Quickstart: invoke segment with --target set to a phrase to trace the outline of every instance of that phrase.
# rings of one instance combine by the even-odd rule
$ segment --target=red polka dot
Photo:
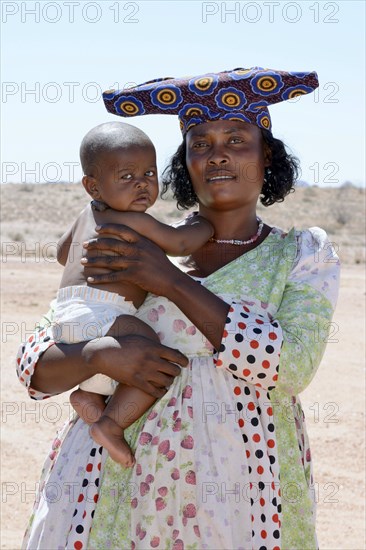
[[[275,484],[273,481],[271,484],[271,487],[274,491],[275,489]]]
[[[268,369],[270,366],[270,362],[266,360],[265,359],[262,363],[263,368],[264,368]]]
[[[263,508],[265,505],[265,500],[262,496],[260,499],[260,504]]]
[[[223,333],[223,338],[225,338],[229,335],[228,334],[227,330],[224,330]]]
[[[33,335],[29,337],[31,338],[28,339],[29,344],[30,343],[33,341],[34,337]]]
[[[254,321],[258,324],[264,324],[264,321],[259,319],[257,319]]]
[[[267,532],[264,530],[261,531],[261,536],[263,539],[267,538]]]
[[[91,472],[93,468],[93,464],[92,463],[88,463],[86,467],[86,471],[89,472]]]
[[[237,386],[234,388],[234,391],[235,395],[240,395],[241,393],[241,388]]]
[[[261,439],[259,434],[254,434],[252,438],[254,442],[259,442]]]
[[[80,494],[78,498],[78,502],[82,502],[84,499],[84,495],[82,494]]]
[[[258,466],[257,469],[257,471],[259,475],[263,474],[264,470],[265,469],[261,466]]]
[[[246,450],[246,455],[248,459],[250,456],[250,451],[248,450]]]
[[[277,546],[272,549],[274,550],[281,550],[279,546]]]
[[[244,421],[241,417],[238,422],[240,428],[241,426],[241,429],[244,425]]]
[[[239,350],[235,349],[232,350],[232,354],[235,358],[239,358],[240,357],[240,353]]]
[[[254,349],[256,349],[260,346],[259,345],[258,341],[254,340],[253,339],[250,343],[250,347]]]
[[[99,496],[98,498],[98,494],[96,494],[96,496],[95,494],[93,498],[95,503],[97,503]]]
[[[217,367],[218,366],[222,366],[223,364],[222,360],[218,359],[216,362]]]
[[[244,312],[245,310],[248,314],[250,312],[249,308],[248,308],[245,306],[243,306]]]
[[[100,472],[101,469],[101,463],[98,463],[97,467]]]
[[[238,325],[239,328],[243,330],[247,328],[246,327],[247,325],[243,322],[239,322]]]
[[[86,511],[84,510],[83,514],[82,518],[83,516],[83,520],[86,516]]]
[[[277,338],[277,337],[276,333],[272,332],[270,332],[269,335],[268,334],[270,340],[276,340]]]
[[[272,381],[277,381],[278,377],[277,373],[276,375],[274,375],[272,379],[274,380]]]
[[[230,306],[229,311],[229,312],[233,312],[234,310],[232,306]]]
[[[259,398],[260,396],[260,391],[259,393],[256,389],[256,397]]]
[[[268,415],[272,416],[273,415],[273,411],[272,407],[268,407],[267,410]]]
[[[39,346],[36,346],[33,351],[35,353],[39,350]]]
[[[20,358],[17,359],[17,363],[19,366],[20,362]]]
[[[279,519],[278,514],[274,514],[272,517],[273,522],[278,523],[279,521]]]
[[[243,371],[243,375],[246,377],[250,376],[251,375],[251,371],[248,369],[244,369]]]
[[[250,411],[254,411],[255,409],[255,404],[253,402],[249,402],[248,404],[248,408]]]
[[[74,544],[74,546],[75,550],[81,550],[83,547],[83,545],[81,541],[76,541]]]
[[[30,373],[28,369],[25,369],[24,374],[29,375]]]
[[[272,448],[275,447],[275,441],[271,439],[269,439],[267,443],[268,447]]]
[[[255,516],[251,515],[251,520],[253,524],[254,521],[254,517]]]

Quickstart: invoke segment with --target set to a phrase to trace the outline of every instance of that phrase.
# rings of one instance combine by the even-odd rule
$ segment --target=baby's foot
[[[89,392],[82,390],[78,389],[71,393],[70,398],[70,402],[76,412],[86,423],[90,425],[98,421],[102,415],[106,405],[105,402],[105,397],[99,394]]]
[[[132,467],[135,462],[134,456],[129,446],[124,438],[124,430],[113,420],[105,415],[90,427],[90,433],[94,441],[106,449],[113,460],[121,464],[125,467]]]

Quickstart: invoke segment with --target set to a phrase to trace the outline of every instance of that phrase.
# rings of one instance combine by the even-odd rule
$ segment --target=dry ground
[[[344,262],[339,303],[334,319],[337,333],[333,335],[335,342],[329,344],[320,368],[312,383],[302,395],[315,464],[315,489],[318,501],[318,533],[321,550],[361,550],[365,548],[364,531],[364,497],[365,493],[364,460],[365,439],[364,360],[364,328],[365,295],[363,255],[364,237],[362,233],[364,191],[353,189],[325,190],[317,188],[304,188],[287,198],[285,203],[261,213],[266,221],[287,228],[295,222],[298,227],[317,225],[325,227],[339,247],[340,255]],[[56,430],[69,413],[67,394],[42,403],[29,400],[15,376],[14,357],[18,345],[33,328],[41,313],[45,312],[58,287],[62,269],[55,262],[47,243],[55,241],[85,202],[85,196],[77,186],[1,186],[3,231],[3,256],[1,266],[2,306],[1,405],[2,409],[1,426],[2,535],[1,548],[15,550],[19,548],[31,506],[42,463]],[[169,205],[163,210],[155,207],[155,214],[161,218],[172,217],[173,207]],[[41,243],[39,256],[33,257],[29,252],[34,243]]]

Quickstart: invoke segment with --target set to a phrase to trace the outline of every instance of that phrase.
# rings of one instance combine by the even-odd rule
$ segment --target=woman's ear
[[[92,176],[88,176],[84,175],[82,179],[82,183],[86,191],[93,199],[97,200],[101,199],[101,195],[98,188],[97,180]]]

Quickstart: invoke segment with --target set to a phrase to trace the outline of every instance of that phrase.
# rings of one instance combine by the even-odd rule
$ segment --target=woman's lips
[[[224,173],[220,173],[210,174],[206,176],[206,181],[210,183],[220,182],[232,180],[236,178],[236,176],[232,174],[228,173]]]

